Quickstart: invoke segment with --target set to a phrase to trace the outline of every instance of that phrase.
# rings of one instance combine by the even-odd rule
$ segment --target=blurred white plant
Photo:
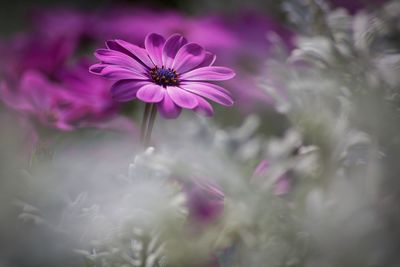
[[[296,23],[300,33],[296,48],[286,55],[277,47],[277,58],[268,61],[261,85],[267,92],[275,92],[277,109],[287,115],[292,125],[301,135],[304,144],[313,145],[319,168],[315,172],[303,173],[294,191],[298,193],[293,203],[302,209],[295,211],[309,239],[307,256],[301,266],[395,266],[400,262],[395,255],[399,235],[389,237],[393,229],[390,225],[400,220],[390,204],[384,204],[386,199],[397,199],[399,184],[394,180],[399,171],[394,159],[400,155],[396,134],[399,130],[398,109],[399,103],[396,96],[400,87],[398,75],[394,75],[400,53],[397,39],[400,35],[398,20],[400,13],[399,3],[395,1],[387,3],[382,9],[371,12],[362,11],[351,17],[344,9],[331,10],[325,0],[287,1],[284,5],[292,22]],[[387,184],[394,186],[388,189]]]

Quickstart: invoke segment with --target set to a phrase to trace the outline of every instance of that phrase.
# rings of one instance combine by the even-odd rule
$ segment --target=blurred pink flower
[[[210,182],[200,181],[196,181],[185,185],[184,190],[186,194],[187,198],[187,205],[189,213],[188,216],[189,224],[202,225],[206,225],[211,223],[218,219],[218,217],[222,214],[224,207],[224,195],[223,193],[216,184]]]
[[[222,48],[215,51],[219,56],[220,61],[235,68],[238,74],[235,80],[235,84],[228,80],[228,85],[236,101],[237,106],[239,106],[242,112],[246,113],[264,109],[267,106],[272,106],[274,103],[273,98],[260,88],[259,84],[265,70],[266,63],[271,56],[275,45],[279,45],[281,49],[290,51],[293,47],[294,34],[283,26],[277,22],[265,15],[260,13],[248,11],[224,18],[224,23],[225,27],[235,34],[236,38],[240,41],[238,45],[229,49]],[[275,43],[276,38],[280,40],[280,44]]]
[[[213,66],[216,57],[196,43],[188,43],[186,39],[178,34],[173,34],[166,40],[159,34],[151,33],[145,37],[145,49],[121,40],[107,41],[107,49],[98,49],[94,55],[102,62],[89,67],[91,72],[117,82],[112,86],[111,92],[115,100],[123,102],[138,99],[146,103],[156,103],[158,111],[166,118],[174,118],[178,117],[182,109],[190,109],[207,116],[213,115],[213,108],[204,98],[208,99],[225,106],[230,106],[234,103],[229,92],[219,86],[208,82],[227,80],[233,78],[235,74],[231,69],[225,67]]]
[[[135,9],[126,8],[122,9],[115,9],[98,15],[97,26],[92,33],[94,38],[100,41],[104,41],[110,39],[122,39],[142,45],[144,45],[143,41],[149,32],[156,32],[164,36],[169,36],[177,32],[193,42],[199,43],[207,49],[210,50],[223,47],[228,48],[237,46],[240,41],[234,32],[227,28],[220,17],[216,16],[192,17],[186,16],[181,13],[174,11],[159,11],[157,12],[146,9]]]
[[[65,64],[75,51],[76,44],[70,40],[62,37],[57,38],[50,41],[40,36],[36,36],[32,34],[18,34],[6,43],[5,41],[0,49],[0,54],[2,58],[0,65],[0,71],[8,79],[17,79],[26,71],[32,69],[45,73],[47,75],[54,75],[57,70]]]
[[[91,35],[92,23],[92,15],[78,10],[62,7],[57,7],[57,8],[33,10],[31,18],[35,33],[50,41],[56,40],[60,38],[67,39],[71,41],[79,42],[82,39]]]
[[[27,117],[32,118],[43,126],[63,130],[72,130],[76,128],[94,126],[96,123],[109,118],[116,112],[116,105],[108,94],[108,90],[109,84],[101,79],[86,74],[88,65],[83,63],[72,69],[64,69],[57,77],[52,80],[42,73],[36,70],[31,70],[25,71],[17,82],[3,82],[0,87],[0,98],[7,107],[18,112]]]
[[[292,184],[290,179],[288,175],[286,174],[285,174],[280,177],[277,180],[274,185],[273,191],[275,195],[282,196],[280,195],[285,195],[289,193],[292,187]],[[262,160],[256,167],[253,173],[252,178],[259,177],[261,177],[267,174],[269,169],[270,163],[266,160]]]
[[[82,60],[73,68],[64,68],[58,73],[57,78],[68,93],[71,96],[76,100],[77,106],[79,106],[82,112],[82,116],[86,118],[80,123],[82,127],[85,124],[91,124],[91,122],[100,123],[118,111],[118,104],[112,100],[109,90],[111,84],[107,81],[98,77],[88,74],[87,70],[90,65],[88,61]]]
[[[224,211],[224,194],[216,183],[208,180],[196,179],[190,182],[184,181],[183,190],[186,196],[186,206],[188,210],[188,219],[186,225],[187,229],[191,235],[197,236],[202,234],[210,225],[217,222],[221,217]],[[209,260],[205,266],[219,266],[217,256],[214,251],[210,256]]]
[[[265,160],[262,160],[256,167],[253,173],[252,177],[256,176],[260,176],[264,175],[267,171],[270,164],[269,165],[269,161]]]

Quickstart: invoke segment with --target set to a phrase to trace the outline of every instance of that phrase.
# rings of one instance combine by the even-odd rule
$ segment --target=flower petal
[[[52,89],[52,84],[48,81],[44,75],[36,71],[31,70],[24,73],[21,79],[20,84],[20,98],[24,101],[28,102],[32,112],[38,112],[47,108],[51,107],[51,101],[55,99],[57,90],[49,90]]]
[[[182,109],[173,102],[173,101],[168,94],[169,93],[166,93],[163,100],[157,104],[157,108],[161,115],[165,118],[174,119],[172,118],[177,118],[180,114]]]
[[[136,97],[141,100],[147,103],[157,103],[163,100],[165,93],[165,89],[160,86],[155,84],[149,83],[140,88],[137,92]]]
[[[180,48],[186,44],[187,44],[187,41],[182,35],[178,34],[172,34],[166,41],[163,48],[163,52],[162,56],[163,64],[166,68],[171,68],[175,57]]]
[[[145,41],[145,47],[149,56],[153,62],[153,63],[159,67],[161,67],[163,63],[162,60],[162,55],[163,47],[165,43],[165,38],[160,35],[155,33],[151,33],[146,36]]]
[[[136,60],[130,56],[118,51],[106,49],[98,49],[95,53],[95,57],[104,63],[123,66],[141,73],[146,73],[147,69],[144,65],[140,63]]]
[[[100,75],[111,80],[122,80],[126,79],[141,80],[148,80],[149,78],[142,74],[138,73],[126,68],[114,65],[106,65],[100,72],[100,73],[93,72],[93,69],[91,69],[92,72]]]
[[[198,102],[196,96],[191,93],[180,88],[178,87],[170,86],[168,87],[167,88],[167,92],[175,104],[182,108],[191,109],[195,108],[198,104]]]
[[[106,42],[106,45],[109,49],[118,51],[126,54],[138,60],[139,63],[141,63],[149,68],[153,68],[155,66],[154,65],[149,56],[146,50],[142,48],[128,42],[121,40],[116,39],[118,40],[111,40]]]
[[[214,66],[210,66],[208,67],[204,67],[195,69],[189,72],[185,73],[180,76],[181,80],[202,81],[212,81],[227,80],[233,78],[235,75],[234,71],[230,69],[225,67]]]
[[[211,53],[207,51],[205,57],[203,61],[200,65],[197,66],[197,68],[206,67],[213,65],[213,63],[214,63],[216,59],[216,55]]]
[[[209,104],[206,100],[199,96],[197,96],[198,106],[193,110],[196,112],[207,117],[211,117],[214,113],[213,107]]]
[[[129,80],[120,80],[113,84],[113,85],[110,90],[112,97],[115,101],[122,102],[124,102],[132,100],[136,98],[137,91],[142,87],[148,83],[147,81]]]
[[[193,43],[189,43],[180,48],[175,57],[172,67],[174,69],[179,73],[184,73],[193,69],[203,62],[205,57],[205,52],[204,48],[197,44]]]
[[[89,72],[97,75],[101,75],[102,70],[107,66],[107,65],[100,63],[96,63],[98,64],[94,64],[89,67]]]
[[[225,106],[232,106],[234,102],[230,94],[230,93],[220,86],[209,83],[193,82],[189,83],[183,83],[179,86],[185,90],[195,94],[209,99],[215,102]]]

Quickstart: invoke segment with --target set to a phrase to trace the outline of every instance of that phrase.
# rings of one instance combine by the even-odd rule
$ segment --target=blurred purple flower
[[[97,26],[92,32],[93,38],[102,41],[110,39],[122,39],[142,45],[144,45],[143,41],[149,32],[156,32],[164,36],[168,36],[177,32],[193,42],[199,43],[207,49],[210,50],[221,48],[229,48],[237,46],[240,41],[234,32],[228,28],[220,17],[216,16],[194,17],[189,17],[175,11],[160,11],[156,12],[145,9],[135,9],[126,8],[122,9],[115,9],[104,14],[98,14],[99,18],[97,21]]]
[[[38,9],[33,12],[31,17],[35,32],[47,40],[50,41],[56,40],[61,38],[73,41],[78,42],[82,39],[91,35],[92,22],[93,20],[91,15],[78,10],[58,7],[59,8],[43,9]]]
[[[62,69],[57,76],[62,85],[77,102],[82,112],[82,114],[85,118],[85,124],[89,124],[92,122],[101,122],[117,112],[118,104],[112,100],[109,90],[110,83],[109,82],[92,75],[88,75],[87,70],[90,65],[88,61],[82,60],[74,68]]]
[[[100,122],[112,116],[116,111],[117,106],[108,94],[109,83],[87,74],[87,70],[88,64],[83,63],[72,69],[64,69],[57,77],[52,80],[42,73],[36,70],[29,70],[23,73],[18,82],[3,82],[0,87],[0,98],[7,107],[35,120],[45,127],[54,128],[61,130],[72,130],[79,127],[84,127],[95,126],[96,122]]]
[[[256,167],[253,173],[252,177],[256,176],[260,176],[264,175],[267,171],[269,166],[270,165],[268,160],[262,160]]]
[[[62,37],[52,40],[51,41],[41,37],[30,34],[20,34],[15,36],[9,41],[4,43],[0,49],[0,54],[2,58],[0,65],[0,70],[7,79],[18,79],[26,71],[32,69],[39,71],[51,76],[54,75],[57,70],[62,67],[71,56],[76,48],[76,44],[70,40]]]
[[[0,95],[1,99],[5,104],[8,107],[30,117],[35,117],[36,120],[47,127],[57,128],[65,130],[73,128],[65,122],[66,120],[64,115],[62,112],[62,105],[57,102],[63,99],[62,104],[64,101],[68,102],[62,94],[62,89],[48,81],[41,73],[34,71],[28,71],[22,75],[19,85],[16,85],[17,90],[13,90],[9,84],[3,83],[0,88]]]
[[[209,182],[199,181],[195,181],[185,185],[184,189],[187,197],[187,205],[189,213],[188,215],[189,223],[192,224],[194,223],[196,226],[201,225],[206,225],[211,223],[218,219],[218,217],[222,214],[224,207],[224,195],[217,185]]]
[[[294,34],[283,26],[267,16],[263,14],[255,12],[243,12],[224,19],[225,27],[231,30],[240,41],[238,45],[229,49],[216,50],[215,52],[219,54],[219,59],[225,64],[236,67],[238,75],[235,79],[235,83],[228,82],[229,89],[230,88],[238,106],[240,107],[242,112],[248,113],[258,109],[263,109],[274,104],[273,98],[263,91],[259,86],[260,78],[265,70],[266,62],[270,57],[275,45],[279,45],[281,49],[291,50],[294,46],[293,45]],[[279,44],[274,42],[279,39]]]
[[[150,33],[145,39],[145,49],[121,40],[113,40],[106,43],[108,49],[98,49],[94,55],[102,62],[89,67],[91,72],[117,82],[112,86],[111,92],[115,100],[122,102],[138,99],[146,103],[157,103],[157,110],[166,118],[177,118],[183,108],[190,109],[207,116],[213,115],[213,108],[204,98],[208,99],[225,106],[231,106],[233,102],[230,93],[223,88],[208,82],[232,79],[236,74],[230,69],[225,67],[213,66],[216,57],[196,43],[188,43],[186,39],[178,34],[173,34],[166,40],[160,34]]]
[[[290,179],[288,175],[286,174],[285,174],[280,177],[277,180],[274,185],[273,191],[275,195],[279,196],[288,194],[292,188],[292,184]],[[259,177],[261,177],[267,174],[270,165],[269,161],[265,160],[262,160],[256,167],[253,173],[252,178]]]

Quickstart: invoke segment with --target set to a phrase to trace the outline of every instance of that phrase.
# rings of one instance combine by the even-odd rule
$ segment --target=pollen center
[[[166,67],[159,68],[157,66],[150,70],[150,75],[152,79],[155,83],[164,87],[169,86],[174,86],[178,85],[179,80],[178,79],[178,75],[176,71],[174,69],[170,68],[164,68]]]

